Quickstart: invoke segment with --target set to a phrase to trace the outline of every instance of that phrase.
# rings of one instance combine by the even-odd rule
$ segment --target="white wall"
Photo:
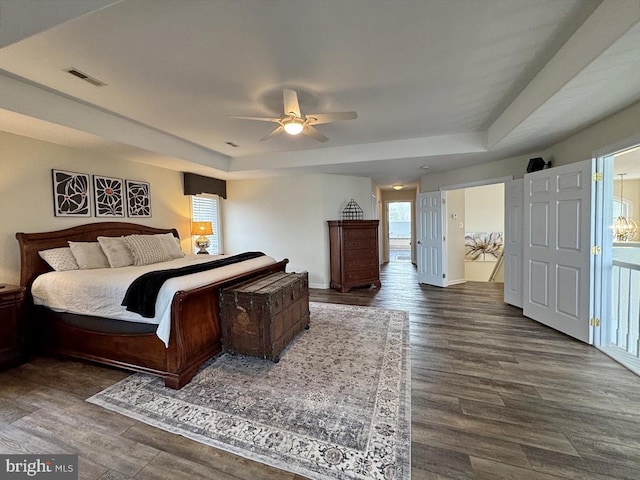
[[[152,219],[137,219],[119,218],[118,221],[127,221],[162,228],[177,228],[182,239],[183,250],[188,251],[190,247],[190,199],[183,195],[181,173],[93,153],[87,150],[66,147],[6,133],[0,131],[0,252],[0,283],[18,283],[20,272],[19,248],[15,236],[15,232],[36,232],[63,229],[76,225],[109,220],[104,218],[88,217],[75,218],[54,216],[51,174],[51,168],[128,179],[143,180],[150,183]]]
[[[317,288],[328,288],[330,279],[329,270],[329,249],[327,220],[340,219],[340,213],[348,201],[353,197],[363,210],[365,220],[371,218],[371,180],[366,178],[331,175],[314,174],[288,177],[272,177],[261,179],[235,180],[227,182],[227,198],[223,205],[224,252],[232,254],[248,250],[260,250],[277,259],[289,258],[288,271],[309,271],[310,286]]]

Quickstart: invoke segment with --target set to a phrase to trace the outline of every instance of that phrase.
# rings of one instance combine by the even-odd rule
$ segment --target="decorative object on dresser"
[[[209,253],[207,249],[210,245],[210,242],[206,235],[213,235],[213,229],[212,222],[208,221],[193,221],[191,228],[191,235],[198,235],[195,241],[195,246],[199,249],[197,254],[207,254]]]
[[[23,304],[25,288],[23,287],[5,284],[1,284],[0,293],[0,369],[16,366],[23,360],[25,353],[23,347],[23,335],[24,331],[23,320]]]
[[[135,322],[124,322],[101,316],[85,315],[55,311],[49,308],[34,305],[31,290],[36,278],[53,270],[41,257],[39,252],[68,246],[68,242],[96,242],[99,237],[118,237],[134,235],[156,235],[169,233],[178,238],[176,229],[162,229],[125,222],[97,222],[51,232],[31,233],[17,233],[21,256],[21,286],[27,288],[26,316],[33,333],[40,342],[40,348],[47,353],[92,361],[162,377],[166,386],[177,389],[188,383],[204,362],[221,351],[221,328],[218,304],[220,289],[240,282],[285,270],[288,260],[251,267],[240,272],[236,271],[201,286],[176,291],[167,301],[170,318],[168,341],[166,345],[157,334],[158,325]],[[70,271],[53,273],[74,273]]]
[[[342,211],[342,220],[363,220],[363,211],[361,207],[357,203],[354,199],[351,199]]]
[[[54,212],[54,216],[91,217],[90,202],[90,175],[88,174],[52,169],[52,184],[53,190]]]
[[[180,391],[165,389],[159,380],[148,375],[136,374],[91,397],[88,401],[181,436],[315,480],[409,480],[411,476],[411,389],[409,327],[409,314],[403,311],[311,302],[310,307],[311,328],[292,343],[276,365],[253,357],[224,354],[213,359]],[[279,474],[278,478],[293,477]]]
[[[382,287],[379,277],[378,220],[335,220],[328,221],[330,245],[330,268],[331,278],[330,287],[344,293],[355,287],[373,285],[378,288]]]
[[[222,327],[222,341],[225,351],[255,356],[278,363],[280,354],[299,332],[309,328],[309,307],[308,272],[300,273],[276,273],[263,278],[221,290],[220,304]]]

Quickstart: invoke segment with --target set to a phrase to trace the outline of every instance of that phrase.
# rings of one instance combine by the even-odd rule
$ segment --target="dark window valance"
[[[226,181],[210,177],[207,177],[191,173],[185,172],[183,173],[184,189],[184,195],[195,195],[205,193],[214,194],[226,199]]]

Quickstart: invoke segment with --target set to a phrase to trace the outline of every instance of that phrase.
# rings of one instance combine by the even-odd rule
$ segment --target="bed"
[[[31,287],[37,277],[53,269],[39,256],[38,251],[67,246],[67,241],[86,242],[96,241],[98,236],[116,237],[136,234],[147,235],[172,233],[178,239],[178,232],[174,229],[162,229],[125,222],[97,222],[56,231],[37,233],[17,233],[21,258],[21,285],[27,288],[28,295],[27,310],[28,339],[35,348],[50,354],[86,360],[163,377],[166,387],[178,389],[188,383],[205,361],[221,351],[221,326],[219,308],[219,290],[235,283],[285,270],[288,260],[286,259],[225,278],[203,286],[175,293],[171,301],[170,322],[170,332],[168,346],[151,330],[142,325],[132,324],[125,330],[113,326],[117,321],[98,317],[84,318],[80,315],[58,312],[32,303]]]

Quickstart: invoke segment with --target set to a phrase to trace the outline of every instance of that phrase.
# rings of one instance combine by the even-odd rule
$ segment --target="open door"
[[[523,306],[523,237],[524,179],[517,179],[505,182],[505,222],[504,255],[504,302],[522,309]]]
[[[443,217],[442,213],[444,201],[442,191],[417,194],[417,230],[416,234],[417,246],[416,250],[418,279],[420,283],[443,287],[446,286],[444,267],[444,252]]]
[[[523,305],[524,315],[585,342],[592,343],[592,329],[589,324],[593,314],[592,296],[594,285],[594,257],[592,253],[594,238],[596,191],[594,177],[597,163],[595,159],[543,170],[525,175],[524,180],[524,260]]]

